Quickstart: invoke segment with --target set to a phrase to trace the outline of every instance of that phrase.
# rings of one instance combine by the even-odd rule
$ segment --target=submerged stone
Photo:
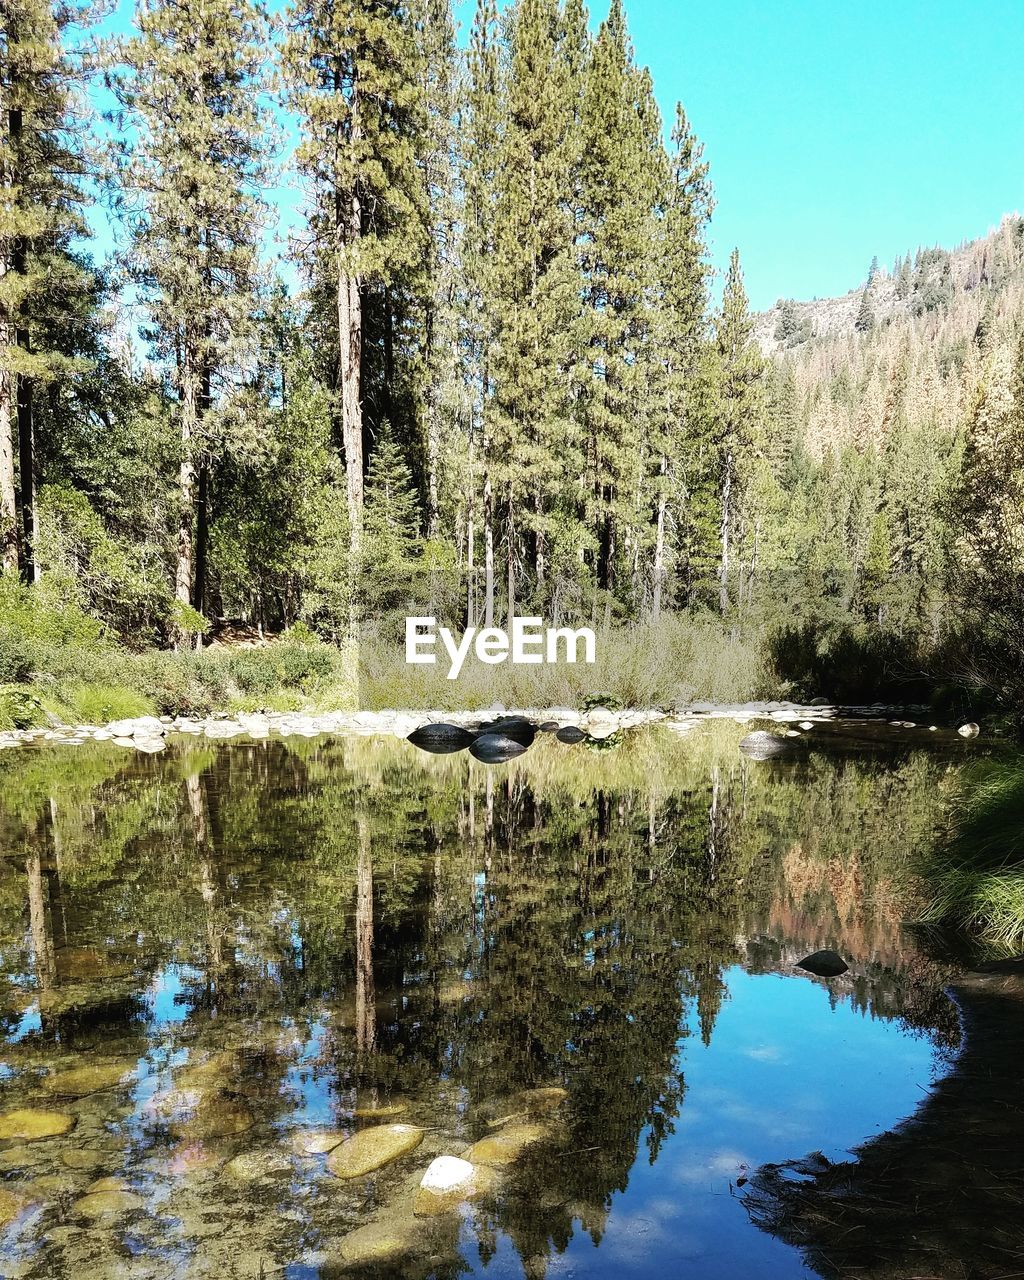
[[[129,1185],[124,1178],[116,1175],[103,1177],[96,1180],[87,1188],[87,1193],[92,1194],[101,1192],[118,1191],[129,1191]]]
[[[420,1245],[420,1232],[414,1218],[395,1217],[367,1224],[352,1231],[341,1240],[340,1251],[343,1261],[353,1266],[387,1262],[412,1253]]]
[[[529,1146],[541,1141],[548,1135],[543,1125],[524,1122],[509,1124],[495,1133],[481,1139],[465,1152],[463,1158],[473,1164],[503,1166],[515,1163]]]
[[[182,1136],[191,1140],[231,1136],[245,1131],[253,1125],[254,1119],[250,1109],[239,1101],[220,1095],[211,1095],[202,1098],[189,1118],[175,1123],[172,1127]]]
[[[395,1101],[390,1103],[373,1106],[361,1107],[354,1110],[354,1117],[361,1119],[389,1119],[405,1113],[409,1110],[408,1102],[400,1101]]]
[[[74,1209],[77,1214],[93,1220],[120,1217],[142,1207],[144,1202],[140,1196],[125,1190],[107,1190],[88,1194],[75,1202]]]
[[[557,730],[555,736],[558,741],[567,744],[575,744],[585,740],[588,735],[576,725],[567,725]]]
[[[416,1217],[432,1217],[456,1211],[461,1204],[491,1192],[500,1176],[495,1169],[485,1166],[475,1166],[465,1159],[449,1156],[440,1156],[431,1164],[424,1175],[414,1199],[413,1210]]]
[[[436,754],[451,754],[462,750],[470,746],[475,736],[459,726],[440,722],[425,725],[411,733],[406,740],[425,751]]]
[[[291,1162],[284,1154],[274,1149],[265,1149],[243,1152],[236,1156],[225,1164],[225,1171],[234,1177],[244,1181],[253,1181],[291,1171]]]
[[[134,1064],[116,1063],[90,1065],[71,1069],[49,1075],[42,1081],[44,1089],[53,1094],[71,1097],[81,1097],[93,1093],[112,1088],[130,1078],[134,1070]]]
[[[491,764],[504,763],[524,753],[528,748],[523,743],[505,735],[488,733],[476,738],[469,748],[470,754],[482,762]]]
[[[113,1158],[112,1153],[85,1149],[73,1148],[61,1153],[60,1158],[61,1163],[70,1169],[91,1172],[110,1162]]]
[[[0,1187],[0,1227],[4,1227],[13,1221],[27,1208],[31,1201],[24,1195],[4,1187]]]
[[[436,1158],[427,1169],[420,1183],[420,1189],[439,1194],[450,1192],[460,1187],[467,1186],[472,1182],[474,1171],[473,1164],[461,1158],[445,1155]]]
[[[797,966],[817,976],[826,977],[836,977],[848,971],[848,966],[839,954],[832,950],[825,949],[812,953],[799,962]]]
[[[21,1108],[0,1115],[0,1139],[18,1139],[26,1142],[30,1142],[68,1133],[73,1129],[76,1123],[76,1117],[68,1113],[45,1109]]]
[[[349,1179],[366,1175],[390,1163],[415,1149],[423,1139],[424,1133],[420,1127],[404,1124],[392,1124],[368,1128],[346,1140],[331,1152],[326,1163],[331,1173],[340,1178]]]
[[[969,722],[960,726],[957,731],[960,736],[964,738],[973,738],[978,736],[980,732],[980,728],[978,724],[973,722]]]
[[[292,1136],[292,1148],[298,1152],[304,1154],[316,1155],[329,1153],[342,1143],[348,1135],[346,1133],[334,1130],[304,1129],[295,1132]]]

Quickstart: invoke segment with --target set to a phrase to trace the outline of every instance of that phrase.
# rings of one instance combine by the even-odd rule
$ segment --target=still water
[[[107,745],[5,753],[0,763],[0,1135],[0,1275],[6,1278],[332,1277],[574,1277],[578,1280],[810,1276],[799,1252],[758,1228],[744,1199],[756,1168],[819,1153],[832,1160],[913,1113],[953,1059],[959,1027],[938,966],[903,926],[910,867],[933,838],[958,761],[946,750],[813,751],[792,762],[750,762],[736,748],[744,729],[718,722],[681,737],[657,728],[571,747],[542,736],[525,756],[497,768],[378,736],[206,746],[190,740],[144,758]],[[342,1139],[399,1124],[412,1149],[360,1177],[337,1176]],[[425,1199],[417,1186],[434,1157],[464,1153],[484,1172],[470,1195]],[[798,970],[794,962],[822,946],[841,951],[851,971],[828,982]]]

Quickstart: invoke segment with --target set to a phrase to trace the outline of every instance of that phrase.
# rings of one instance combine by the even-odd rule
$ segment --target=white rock
[[[420,1184],[421,1188],[436,1194],[446,1194],[472,1181],[474,1174],[474,1166],[466,1160],[451,1156],[440,1156],[433,1161],[424,1174]]]
[[[121,735],[112,736],[113,744],[123,747],[135,747],[135,741],[133,738]]]
[[[972,721],[960,726],[957,733],[964,738],[972,738],[977,737],[980,732],[980,726]]]
[[[151,737],[149,738],[134,738],[131,743],[137,751],[152,754],[164,750],[166,745],[162,738]]]
[[[799,727],[801,730],[808,731],[812,730],[814,726],[813,722],[807,721],[806,720],[799,723]]]
[[[239,723],[231,721],[216,721],[207,723],[204,728],[205,736],[212,739],[225,739],[237,736],[245,731]]]

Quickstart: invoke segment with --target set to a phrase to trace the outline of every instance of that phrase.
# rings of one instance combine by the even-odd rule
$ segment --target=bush
[[[139,692],[120,685],[101,685],[76,685],[68,690],[67,701],[80,721],[87,724],[103,724],[113,720],[129,719],[154,713],[154,703]]]
[[[264,648],[237,650],[231,653],[226,660],[227,670],[240,691],[246,694],[264,696],[281,689],[312,693],[323,686],[336,674],[339,658],[338,652],[320,643],[311,644],[282,642]]]

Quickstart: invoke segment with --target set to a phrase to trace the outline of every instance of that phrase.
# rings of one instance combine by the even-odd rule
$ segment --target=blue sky
[[[950,246],[984,234],[1006,213],[1024,210],[1024,112],[1019,87],[1024,61],[1024,3],[1020,0],[988,0],[980,7],[949,0],[692,0],[625,0],[638,62],[650,66],[663,115],[670,121],[680,99],[706,147],[718,203],[711,230],[714,263],[723,270],[733,246],[739,246],[753,307],[765,308],[781,297],[808,298],[842,293],[863,281],[873,254],[883,263],[921,244]],[[298,194],[281,187],[270,194],[285,230],[297,217]],[[464,44],[476,0],[461,0],[455,5]],[[133,5],[122,0],[107,30],[126,30]],[[111,243],[103,215],[94,212],[98,251]],[[607,13],[607,0],[594,0],[593,25]]]

